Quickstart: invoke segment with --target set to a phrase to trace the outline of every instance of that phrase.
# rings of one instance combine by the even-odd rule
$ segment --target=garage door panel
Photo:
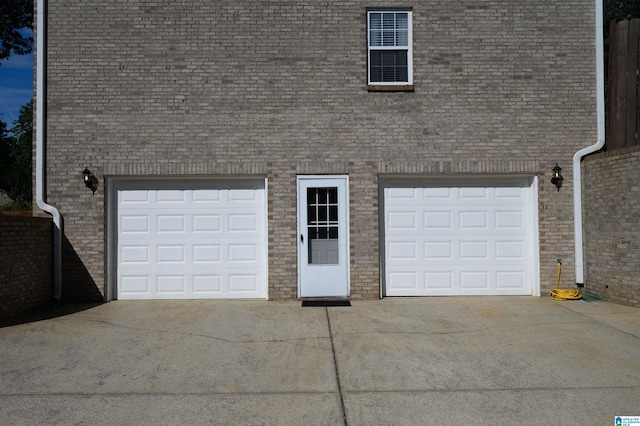
[[[193,193],[193,201],[195,206],[201,207],[202,204],[211,203],[219,203],[221,199],[221,194],[219,190],[198,190]]]
[[[185,258],[185,249],[184,245],[157,245],[156,248],[156,262],[158,265],[167,264],[184,264],[186,259]]]
[[[401,290],[413,290],[417,289],[417,273],[403,270],[402,272],[398,272],[390,271],[388,277],[389,275],[389,286],[394,289]]]
[[[130,263],[139,264],[149,264],[150,259],[149,246],[145,245],[121,245],[120,256],[121,262],[126,264]]]
[[[424,222],[423,228],[433,230],[437,229],[442,230],[448,230],[452,229],[454,220],[453,222],[452,213],[449,211],[425,211],[423,215]]]
[[[156,202],[161,205],[163,204],[174,205],[181,205],[185,203],[187,197],[192,195],[182,190],[159,190],[155,192]]]
[[[194,286],[193,289],[193,293],[197,295],[221,295],[221,274],[194,274],[193,279]]]
[[[192,247],[192,259],[194,264],[215,264],[221,262],[221,244],[194,244]]]
[[[488,222],[488,211],[459,211],[459,228],[464,230],[465,229],[479,229],[486,230]]]
[[[388,247],[388,254],[390,259],[397,260],[406,260],[415,261],[418,257],[418,250],[417,243],[413,241],[400,241],[396,242],[389,242]]]
[[[489,198],[489,189],[481,187],[463,187],[458,189],[459,193],[459,199],[465,199],[480,200]]]
[[[439,188],[424,188],[423,195],[422,199],[437,199],[441,200],[446,199],[452,199],[453,195],[453,192],[451,188]]]
[[[481,289],[488,290],[490,285],[489,275],[490,275],[489,271],[484,270],[478,271],[460,271],[460,285],[461,289]]]
[[[497,271],[496,274],[496,287],[500,289],[516,289],[520,288],[525,285],[527,276],[525,271]]]
[[[495,212],[495,227],[498,229],[506,228],[510,229],[517,228],[523,229],[526,221],[526,216],[525,212],[521,211],[511,211],[499,210]]]
[[[413,200],[417,200],[417,190],[413,188],[388,188],[387,195],[388,199],[395,199],[404,201]]]
[[[489,258],[488,242],[484,241],[462,241],[460,244],[460,253],[459,258],[462,260],[470,259],[471,260],[485,260]]]
[[[537,210],[532,201],[533,178],[509,178],[484,181],[461,180],[457,182],[431,181],[393,181],[384,188],[385,274],[386,295],[430,295],[533,294],[532,258],[534,241],[532,221]]]
[[[257,191],[252,191],[233,189],[228,191],[227,196],[228,194],[228,200],[233,201],[239,201],[248,204],[246,203],[256,206],[261,198]]]
[[[220,220],[220,214],[194,214],[191,221],[192,225],[191,229],[192,233],[202,233],[219,232],[222,230]]]
[[[428,272],[424,273],[425,281],[425,289],[449,290],[453,288],[454,276],[452,272],[436,272]]]
[[[258,262],[257,251],[257,247],[253,244],[229,244],[228,249],[228,259],[229,263],[237,264],[238,263],[246,263],[253,264]]]
[[[124,234],[129,233],[148,233],[150,229],[149,217],[144,215],[122,215],[120,223],[120,233]]]
[[[229,232],[237,233],[250,232],[254,232],[258,231],[258,218],[256,214],[245,213],[241,214],[228,214],[228,228]]]
[[[257,278],[255,274],[237,273],[229,273],[229,292],[233,294],[253,293],[253,292],[257,291],[258,286],[258,282]]]
[[[514,200],[518,200],[522,202],[526,202],[526,187],[499,187],[494,189],[495,191],[495,196],[496,200],[507,200],[512,203]]]
[[[142,205],[149,204],[150,200],[150,194],[145,191],[121,191],[119,194],[119,201],[120,205],[129,207],[133,207]]]
[[[158,233],[164,233],[168,232],[173,233],[183,233],[186,231],[185,224],[185,217],[182,215],[156,215],[156,227],[155,231]]]
[[[410,211],[392,211],[387,215],[388,221],[388,225],[389,229],[394,230],[404,230],[415,231],[417,228],[417,216],[416,212]]]
[[[203,183],[197,183],[197,189],[190,189],[186,183],[171,183],[177,189],[124,189],[118,191],[118,247],[117,282],[118,298],[154,299],[225,298],[267,298],[266,270],[266,211],[263,184],[229,184],[230,188],[215,188],[215,183],[208,184],[214,188],[205,188]]]
[[[157,285],[157,294],[161,295],[165,294],[184,294],[186,288],[185,281],[185,277],[182,275],[168,275],[158,274],[156,279]]]
[[[426,241],[424,244],[424,260],[429,261],[429,260],[438,261],[450,260],[453,259],[453,252],[454,254],[453,244],[449,241]]]
[[[527,252],[525,246],[526,242],[521,240],[516,241],[495,241],[496,253],[496,260],[526,260],[525,255]]]
[[[153,278],[148,275],[138,276],[123,275],[120,280],[122,287],[122,293],[128,295],[142,295],[146,296],[151,294],[151,285],[150,287],[151,278]]]

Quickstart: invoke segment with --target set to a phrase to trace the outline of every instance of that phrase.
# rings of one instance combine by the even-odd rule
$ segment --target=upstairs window
[[[368,85],[377,85],[408,86],[413,84],[412,59],[412,12],[408,10],[369,10],[367,14],[368,50]]]

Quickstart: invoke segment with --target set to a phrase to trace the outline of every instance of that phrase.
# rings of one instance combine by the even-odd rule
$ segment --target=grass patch
[[[24,201],[17,200],[13,200],[1,206],[0,207],[0,214],[15,216],[13,215],[26,216],[32,216],[32,204]]]

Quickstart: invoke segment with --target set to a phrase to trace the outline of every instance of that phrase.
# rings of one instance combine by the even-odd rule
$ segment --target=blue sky
[[[13,55],[8,59],[0,62],[0,119],[6,123],[9,128],[13,127],[13,122],[18,118],[20,107],[27,103],[33,97],[33,54],[28,55]]]
[[[12,129],[14,121],[19,117],[20,107],[26,104],[33,96],[33,75],[34,61],[33,54],[27,55],[13,55],[9,58],[0,62],[0,120],[4,121],[7,125],[8,129]],[[23,37],[33,37],[33,31],[27,27],[19,30]]]

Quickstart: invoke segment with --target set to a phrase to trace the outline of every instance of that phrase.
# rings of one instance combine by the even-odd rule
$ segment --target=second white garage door
[[[530,295],[538,293],[537,274],[537,224],[536,177],[516,177],[512,178],[485,178],[449,180],[389,180],[384,186],[384,209],[385,293],[389,296],[509,295]]]
[[[152,182],[123,184],[117,191],[117,295],[118,299],[190,299],[213,298],[267,298],[267,246],[265,190],[264,180],[230,182]]]

